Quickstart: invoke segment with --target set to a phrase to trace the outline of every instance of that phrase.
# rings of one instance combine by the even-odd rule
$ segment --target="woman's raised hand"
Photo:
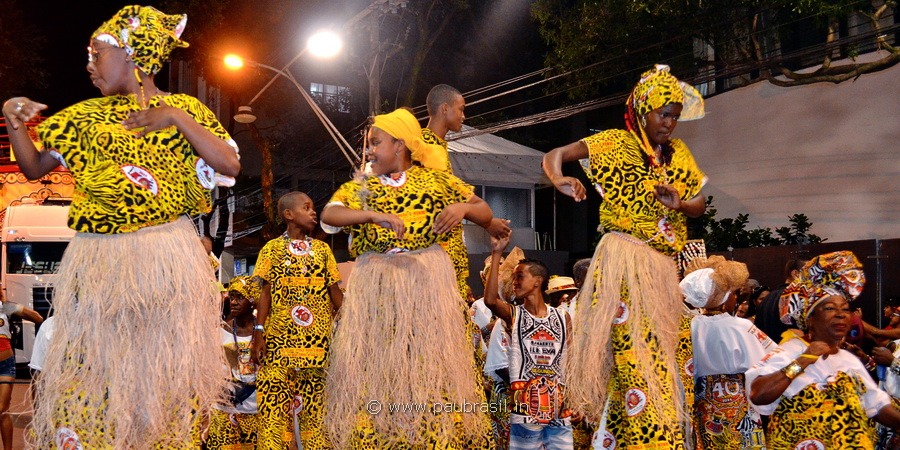
[[[47,109],[47,105],[33,101],[25,97],[13,97],[6,101],[2,107],[2,113],[14,130],[18,130],[21,125],[34,119],[43,110]]]

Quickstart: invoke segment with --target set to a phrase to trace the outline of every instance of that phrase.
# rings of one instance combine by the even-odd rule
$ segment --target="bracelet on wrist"
[[[781,369],[781,371],[788,379],[793,380],[804,371],[803,367],[795,360],[787,366]]]
[[[265,328],[264,325],[260,324],[256,324],[255,326],[254,324],[253,330],[256,331],[265,332]]]

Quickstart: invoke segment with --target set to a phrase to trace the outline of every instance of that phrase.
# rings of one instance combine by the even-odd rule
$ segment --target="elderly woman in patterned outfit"
[[[690,421],[689,406],[692,402],[693,385],[682,380],[691,380],[690,345],[679,346],[681,316],[675,313],[682,305],[674,256],[683,249],[686,239],[686,217],[700,217],[706,208],[701,189],[706,180],[684,142],[670,137],[678,121],[703,117],[703,102],[696,90],[671,76],[668,66],[659,65],[643,74],[626,103],[626,129],[608,130],[551,151],[544,157],[543,169],[558,190],[580,202],[587,194],[579,179],[562,175],[561,163],[590,157],[588,175],[602,197],[599,221],[606,232],[596,249],[574,318],[574,329],[581,331],[573,336],[567,372],[570,382],[568,394],[571,407],[598,424],[595,446],[682,448]]]
[[[76,232],[62,260],[54,298],[56,329],[37,388],[40,400],[33,422],[35,448],[92,448],[184,448],[190,445],[190,431],[197,403],[212,404],[221,398],[227,381],[215,368],[225,364],[217,329],[221,304],[207,256],[198,242],[197,232],[188,216],[210,211],[212,189],[219,182],[232,183],[240,168],[236,145],[210,110],[192,96],[162,92],[152,80],[174,48],[188,46],[180,37],[187,19],[185,15],[167,15],[151,7],[127,6],[96,30],[89,41],[87,71],[102,97],[82,101],[51,116],[37,128],[41,150],[29,139],[25,124],[48,106],[24,97],[11,98],[2,105],[17,162],[28,179],[38,179],[61,164],[69,169],[77,181],[68,223]]]
[[[817,256],[805,264],[799,276],[784,291],[785,308],[782,320],[793,319],[803,334],[785,341],[745,373],[751,401],[759,412],[771,416],[767,436],[768,449],[875,449],[876,439],[874,421],[896,429],[900,426],[900,412],[894,407],[890,395],[878,388],[859,358],[841,347],[851,325],[852,314],[849,303],[861,293],[865,282],[862,266],[853,253],[842,251]]]

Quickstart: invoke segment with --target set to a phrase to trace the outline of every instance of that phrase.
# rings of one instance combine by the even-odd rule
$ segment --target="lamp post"
[[[273,198],[273,181],[271,148],[269,142],[263,137],[254,123],[257,117],[253,113],[251,105],[271,86],[278,77],[283,77],[291,82],[304,99],[310,106],[317,117],[335,141],[351,166],[355,166],[353,147],[344,138],[312,98],[287,69],[308,51],[315,56],[325,58],[335,56],[340,50],[342,45],[339,38],[332,32],[320,32],[313,35],[307,42],[307,46],[281,69],[261,63],[244,59],[237,55],[229,54],[224,57],[224,63],[230,70],[239,70],[245,65],[267,69],[275,74],[254,96],[247,105],[240,106],[234,118],[237,122],[247,124],[255,141],[259,147],[262,158],[261,179],[261,191],[263,199],[263,207],[267,220],[267,227],[263,234],[265,239],[273,237],[276,213]]]

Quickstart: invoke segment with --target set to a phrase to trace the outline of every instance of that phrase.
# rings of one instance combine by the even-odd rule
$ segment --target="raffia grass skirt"
[[[34,446],[45,449],[77,441],[86,449],[190,448],[190,428],[198,405],[210,405],[222,399],[227,381],[226,374],[219,370],[225,363],[218,330],[221,302],[215,286],[208,257],[204,253],[195,228],[186,216],[168,224],[145,228],[135,232],[111,235],[79,233],[72,239],[61,262],[53,303],[56,327],[37,386],[38,403],[34,415]]]
[[[579,301],[573,322],[574,332],[568,354],[566,373],[568,381],[567,394],[570,407],[584,413],[593,421],[597,421],[604,413],[610,393],[606,391],[618,358],[626,355],[614,355],[612,338],[612,326],[626,326],[631,339],[632,357],[638,374],[647,383],[648,395],[662,421],[673,430],[689,422],[679,392],[671,391],[681,385],[676,359],[682,304],[675,263],[672,258],[653,249],[646,244],[627,234],[611,232],[603,236],[595,251],[581,292],[590,294],[590,301]],[[664,380],[656,370],[657,360],[667,369],[667,376]],[[619,316],[623,311],[619,306],[627,301],[627,315]],[[665,405],[661,399],[672,398],[675,404]]]
[[[453,266],[446,252],[438,245],[421,250],[397,254],[365,254],[359,257],[349,282],[332,343],[326,386],[326,424],[336,448],[349,448],[353,437],[359,438],[360,429],[374,430],[378,448],[420,447],[430,443],[473,442],[490,435],[490,421],[483,407],[484,393],[476,378],[471,338],[468,333]],[[401,410],[391,411],[393,405]],[[469,404],[470,411],[462,411]]]

